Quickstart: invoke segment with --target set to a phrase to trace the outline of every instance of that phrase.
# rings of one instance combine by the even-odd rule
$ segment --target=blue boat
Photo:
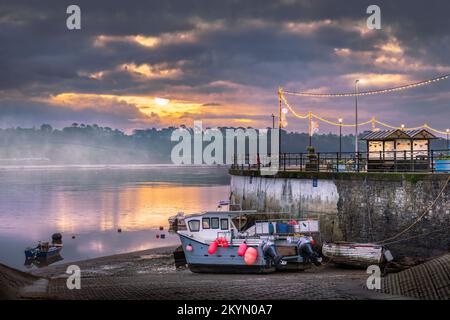
[[[176,218],[169,219],[174,223],[172,230],[176,231],[180,238],[187,265],[192,272],[221,273],[266,273],[284,270],[304,270],[310,268],[312,263],[319,265],[321,259],[312,249],[313,240],[311,234],[319,230],[306,230],[304,226],[310,227],[309,220],[307,225],[278,213],[259,213],[255,211],[213,211],[181,217],[179,213]]]
[[[37,246],[33,248],[28,248],[24,251],[26,259],[44,258],[48,258],[59,254],[63,247],[61,234],[57,233],[52,235],[52,243],[46,242],[39,242]]]
[[[60,253],[60,252],[62,248],[62,244],[60,245],[51,245],[50,246],[48,242],[42,242],[44,243],[40,243],[34,248],[28,248],[24,251],[27,259],[38,258],[47,258]]]

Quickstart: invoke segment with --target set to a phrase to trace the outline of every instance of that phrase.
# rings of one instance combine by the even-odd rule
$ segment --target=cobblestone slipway
[[[81,290],[69,290],[66,285],[67,275],[65,271],[68,264],[55,266],[34,271],[35,275],[50,278],[47,293],[41,298],[60,299],[199,299],[205,300],[210,299],[366,299],[396,299],[401,297],[388,295],[367,290],[364,286],[368,275],[362,270],[339,269],[329,265],[296,273],[277,273],[260,275],[226,274],[196,274],[186,270],[174,270],[171,249],[156,249],[102,258],[94,259],[76,263],[81,269]],[[30,290],[21,296],[26,298]]]

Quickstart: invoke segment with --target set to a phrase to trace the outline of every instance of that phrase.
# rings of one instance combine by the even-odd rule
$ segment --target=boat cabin
[[[366,134],[361,140],[366,140],[367,146],[367,156],[368,162],[367,167],[367,171],[371,172],[400,171],[429,171],[431,163],[429,158],[430,148],[430,140],[438,138],[426,129],[408,130],[392,129],[394,130],[386,130],[372,131]]]

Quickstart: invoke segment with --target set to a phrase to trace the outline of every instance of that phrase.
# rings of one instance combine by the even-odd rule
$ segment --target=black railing
[[[445,150],[403,151],[354,152],[296,153],[282,153],[277,156],[255,154],[251,155],[235,155],[232,169],[240,169],[257,170],[270,167],[275,168],[279,171],[331,172],[423,172],[450,173],[450,149]]]

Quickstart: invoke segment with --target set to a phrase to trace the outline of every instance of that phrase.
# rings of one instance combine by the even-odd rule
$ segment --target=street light
[[[356,166],[358,173],[359,171],[359,163],[358,144],[358,83],[361,81],[357,79],[356,81],[355,79],[355,148]]]
[[[403,124],[401,124],[401,129],[404,130],[405,129],[405,125]]]
[[[338,119],[339,123],[339,157],[341,156],[342,150],[342,125],[343,119],[341,118]]]
[[[355,150],[356,156],[358,153],[358,88],[358,82],[359,84],[360,80],[355,80]]]

